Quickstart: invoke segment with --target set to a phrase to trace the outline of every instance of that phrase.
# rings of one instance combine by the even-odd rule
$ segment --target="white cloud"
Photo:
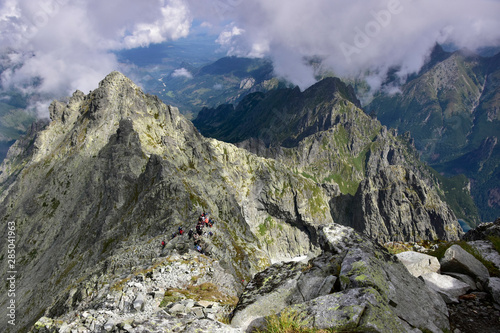
[[[419,70],[436,42],[449,43],[473,50],[486,46],[500,46],[500,0],[370,0],[313,0],[251,0],[143,0],[3,0],[0,4],[0,51],[14,50],[12,62],[19,65],[3,72],[1,79],[3,86],[11,85],[22,87],[34,77],[42,79],[37,91],[55,96],[70,95],[75,89],[90,90],[110,71],[124,69],[111,51],[142,46],[188,36],[192,22],[198,22],[212,33],[219,33],[218,42],[232,55],[259,57],[270,57],[275,63],[276,73],[304,88],[314,82],[314,72],[303,60],[318,55],[323,61],[322,68],[330,68],[339,76],[355,76],[369,72],[372,86],[377,88],[390,67],[398,66],[400,77]]]
[[[285,2],[277,0],[231,1],[220,0],[227,5],[222,7],[224,22],[231,21],[233,26],[245,32],[240,34],[233,34],[223,31],[220,38],[232,54],[255,56],[270,56],[274,61],[278,73],[301,85],[307,85],[311,81],[312,71],[304,66],[304,58],[319,56],[324,60],[324,64],[334,70],[337,75],[348,76],[356,76],[367,72],[378,74],[379,78],[370,77],[375,89],[379,85],[389,68],[396,66],[401,68],[399,75],[404,76],[420,69],[435,43],[453,43],[459,47],[466,47],[472,50],[491,45],[500,45],[500,21],[498,17],[500,10],[500,2],[496,0],[439,0],[373,0],[368,2],[364,0],[352,0],[348,2],[339,0],[289,0]],[[215,15],[217,11],[213,10],[210,15]],[[204,11],[210,12],[207,6]],[[192,0],[191,4],[199,1]]]
[[[192,74],[186,69],[185,68],[181,68],[173,71],[172,76],[173,77],[184,77],[189,79],[193,78]]]
[[[192,19],[188,8],[183,0],[146,0],[142,1],[130,0],[73,0],[7,0],[0,4],[0,53],[8,50],[20,58],[16,60],[17,65],[2,73],[1,82],[4,87],[13,86],[23,89],[35,77],[41,79],[36,91],[54,97],[69,95],[77,89],[85,91],[96,88],[99,81],[112,71],[127,68],[118,62],[112,51],[127,48],[132,48],[179,38],[188,35]]]
[[[136,24],[131,35],[124,38],[124,43],[127,48],[143,47],[153,43],[160,43],[164,41],[168,38],[173,39],[177,39],[188,35],[191,23],[191,19],[189,16],[189,12],[185,4],[180,0],[172,0],[160,8],[161,15],[157,20],[152,23],[141,22]]]

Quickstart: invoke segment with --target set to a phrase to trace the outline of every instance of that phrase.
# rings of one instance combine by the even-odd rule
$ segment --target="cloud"
[[[250,56],[249,52],[240,49],[240,42],[239,37],[242,36],[245,32],[244,30],[239,28],[233,23],[225,27],[225,28],[219,35],[215,42],[221,45],[226,50],[228,55],[241,56]]]
[[[468,0],[373,0],[369,2],[362,0],[341,1],[337,0],[317,0],[313,1],[291,0],[284,2],[279,0],[229,1],[220,0],[227,5],[219,7],[225,22],[230,21],[229,30],[237,27],[243,33],[230,35],[225,30],[221,35],[222,45],[229,45],[229,51],[233,54],[254,56],[258,54],[271,57],[274,61],[277,73],[294,81],[303,87],[310,84],[314,69],[304,66],[304,59],[316,56],[323,58],[323,64],[341,76],[356,76],[367,72],[371,73],[371,81],[376,88],[391,66],[400,68],[399,75],[403,77],[420,69],[436,43],[452,43],[458,47],[474,50],[485,46],[500,45],[500,21],[498,17],[500,2],[496,0],[478,0],[473,2]],[[212,10],[212,15],[216,15],[217,10]]]
[[[305,88],[314,82],[314,70],[306,62],[313,57],[322,59],[322,68],[330,69],[338,76],[357,76],[369,73],[369,81],[374,89],[379,88],[388,70],[397,66],[401,78],[420,69],[436,43],[450,43],[458,47],[473,50],[483,47],[500,45],[500,0],[372,0],[368,2],[364,0],[343,1],[339,0],[251,0],[143,0],[3,0],[0,4],[0,52],[10,52],[9,66],[4,66],[5,59],[1,59],[4,70],[1,75],[2,86],[27,89],[34,78],[38,78],[37,92],[55,97],[71,94],[76,88],[85,91],[95,88],[99,80],[113,70],[128,70],[116,58],[114,51],[146,46],[188,36],[193,22],[201,22],[200,27],[220,36],[217,41],[231,55],[272,58],[277,74]]]
[[[112,70],[127,70],[126,66],[119,63],[113,51],[143,46],[179,38],[188,35],[192,20],[188,7],[182,0],[147,0],[143,1],[127,0],[83,0],[5,0],[0,6],[0,52],[7,52],[16,57],[1,75],[1,83],[4,88],[12,87],[23,90],[30,89],[51,98],[69,95],[77,89],[85,91],[96,88],[99,81]],[[35,77],[39,83],[36,87],[30,86]],[[48,110],[41,110],[43,117],[48,115]]]
[[[192,74],[186,69],[185,68],[181,68],[173,71],[172,76],[173,77],[184,77],[189,79],[193,78]]]

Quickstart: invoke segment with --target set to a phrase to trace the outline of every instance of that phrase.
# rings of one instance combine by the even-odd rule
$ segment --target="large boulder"
[[[431,273],[438,273],[440,269],[440,264],[437,258],[426,254],[413,251],[406,251],[396,255],[398,258],[404,265],[413,276],[418,277],[424,274]]]
[[[421,276],[424,281],[425,281],[426,285],[440,294],[446,303],[458,303],[458,297],[467,293],[471,288],[469,285],[457,279],[450,276],[445,275],[441,275],[437,273],[431,272]]]
[[[445,275],[450,276],[468,285],[469,285],[470,289],[472,290],[476,290],[481,289],[481,284],[477,282],[471,277],[469,275],[457,273],[450,272],[446,272]]]
[[[496,277],[490,277],[487,283],[487,289],[490,294],[495,302],[500,305],[500,278]]]
[[[440,296],[428,288],[424,282],[412,276],[400,261],[394,256],[389,254],[386,250],[366,240],[356,246],[351,247],[347,252],[343,260],[340,275],[341,287],[344,291],[351,288],[372,287],[378,291],[387,304],[389,304],[398,318],[415,328],[425,328],[433,332],[440,332],[449,325],[447,317],[448,313],[446,305]]]
[[[299,262],[278,263],[255,275],[251,282],[247,285],[234,312],[231,324],[237,327],[260,326],[261,318],[269,315],[269,309],[278,312],[289,305],[306,302],[321,296],[330,294],[334,288],[339,272],[340,262],[330,255],[320,255],[307,263]]]
[[[264,271],[256,274],[246,287],[234,312],[231,324],[236,327],[248,327],[254,320],[270,314],[270,310],[279,311],[290,304],[288,300],[298,291],[297,286],[304,264],[299,262],[290,262],[283,264],[275,264]]]
[[[449,328],[446,305],[439,295],[428,288],[424,282],[412,276],[400,261],[380,246],[349,228],[337,225],[318,227],[318,241],[325,252],[306,263],[297,263],[277,264],[256,275],[253,281],[248,284],[235,310],[231,325],[245,330],[265,326],[265,317],[278,313],[294,313],[303,318],[306,326],[319,329],[348,330],[367,330],[373,332],[409,332],[417,328],[439,333]]]
[[[460,246],[455,244],[446,250],[444,257],[440,260],[441,268],[441,272],[453,272],[465,274],[470,276],[474,278],[482,283],[486,282],[490,276],[487,268],[478,260],[472,255],[466,251]]]
[[[407,328],[394,312],[391,306],[386,303],[375,288],[354,288],[343,291],[319,297],[311,301],[290,307],[291,314],[304,321],[306,327],[321,329],[332,329],[335,331],[349,331],[353,330],[358,331],[383,332],[404,332]]]

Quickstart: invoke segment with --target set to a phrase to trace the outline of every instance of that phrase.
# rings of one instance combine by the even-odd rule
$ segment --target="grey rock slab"
[[[349,248],[356,242],[362,241],[362,239],[358,233],[352,228],[344,226],[337,224],[333,224],[322,228],[321,232],[322,236],[319,241],[323,241],[322,248],[331,252],[335,253],[339,253]]]
[[[193,308],[192,311],[195,316],[199,319],[205,318],[205,314],[202,308],[196,307],[198,308]]]
[[[422,275],[421,277],[430,288],[441,294],[445,294],[446,296],[442,298],[448,303],[453,302],[458,302],[458,297],[467,293],[467,291],[471,289],[469,285],[459,280],[447,275],[443,275],[433,272]]]
[[[325,277],[318,271],[318,275],[308,274],[303,274],[299,280],[297,285],[299,292],[299,294],[303,301],[308,301],[320,296],[328,294],[331,292],[337,279],[335,276],[329,276]]]
[[[360,244],[353,247],[348,251],[343,260],[340,274],[341,288],[346,289],[364,287],[374,287],[392,307],[395,314],[413,327],[427,329],[434,332],[438,332],[449,328],[448,313],[446,304],[438,294],[427,287],[424,282],[411,275],[402,263],[383,249],[372,244],[366,239]]]
[[[458,273],[447,272],[443,274],[446,275],[447,275],[459,280],[464,283],[468,284],[472,291],[473,290],[477,290],[478,288],[477,284],[472,277],[471,277],[467,275]]]
[[[472,255],[466,251],[460,246],[455,244],[448,248],[445,253],[443,257],[440,261],[441,267],[441,272],[453,272],[465,274],[470,276],[478,280],[483,283],[490,277],[487,268],[478,260]]]
[[[187,325],[182,332],[187,333],[201,333],[205,332],[232,333],[242,333],[243,330],[229,326],[214,320],[203,319],[201,320],[197,320],[192,322]]]
[[[483,257],[485,259],[493,263],[496,267],[500,269],[500,254],[496,250],[491,242],[486,240],[479,240],[475,241],[471,241],[467,242],[467,243],[475,248]]]
[[[144,307],[145,297],[145,295],[141,293],[142,294],[138,294],[133,303],[133,308],[137,311],[142,311]]]
[[[393,311],[386,303],[381,295],[373,288],[355,288],[332,294],[322,296],[308,302],[290,307],[291,311],[296,312],[299,319],[307,327],[319,329],[330,329],[336,331],[365,331],[385,333],[386,332],[405,332],[404,326],[401,321]]]
[[[432,256],[417,252],[413,251],[406,251],[408,252],[403,252],[396,255],[399,259],[413,276],[417,277],[424,274],[433,272],[438,273],[440,269],[440,264],[437,258]]]
[[[202,300],[198,301],[194,304],[205,308],[212,307],[214,304],[214,302]]]
[[[173,314],[182,313],[184,313],[186,311],[186,307],[183,305],[179,303],[177,303],[173,305],[168,311]]]
[[[500,278],[494,277],[490,277],[487,283],[487,290],[490,294],[495,302],[500,305]]]
[[[191,308],[195,305],[195,301],[191,300],[186,300],[184,304],[186,308],[190,309]]]
[[[234,311],[234,315],[231,321],[231,326],[236,327],[246,328],[254,319],[266,316],[280,311],[287,306],[291,304],[289,300],[293,295],[297,293],[297,281],[301,273],[300,267],[304,264],[289,262],[288,263],[276,264],[255,275],[253,279],[249,282],[240,298],[240,300]]]
[[[212,313],[216,313],[217,311],[216,309],[212,307],[207,307],[209,308],[203,308],[204,313],[207,314]]]
[[[135,330],[130,324],[126,323],[127,324],[123,325],[123,330],[124,330],[129,333],[134,333],[135,331]]]

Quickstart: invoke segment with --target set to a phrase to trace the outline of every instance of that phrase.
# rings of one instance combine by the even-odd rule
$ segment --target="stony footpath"
[[[175,254],[154,259],[150,267],[121,278],[117,278],[106,274],[92,279],[70,290],[65,299],[60,299],[32,328],[32,333],[51,332],[69,333],[104,332],[197,332],[201,328],[208,332],[240,332],[218,321],[225,319],[236,300],[236,284],[232,276],[225,273],[217,261],[191,250],[183,255]],[[53,316],[62,312],[61,316]]]
[[[425,247],[415,244],[391,244],[393,248],[398,246],[422,251],[407,251],[392,255],[368,238],[347,227],[335,224],[320,227],[316,230],[322,254],[310,259],[276,263],[256,274],[240,294],[240,284],[222,268],[217,260],[189,249],[183,254],[176,254],[187,237],[175,237],[151,264],[131,274],[118,276],[109,273],[93,277],[70,290],[63,298],[56,302],[32,328],[33,333],[59,332],[64,333],[108,332],[122,333],[157,332],[250,332],[256,328],[266,329],[267,320],[275,315],[290,315],[300,320],[305,328],[341,331],[400,332],[449,332],[458,333],[481,332],[498,332],[500,325],[500,278],[491,276],[484,265],[458,245],[449,246],[441,260],[424,253]]]

